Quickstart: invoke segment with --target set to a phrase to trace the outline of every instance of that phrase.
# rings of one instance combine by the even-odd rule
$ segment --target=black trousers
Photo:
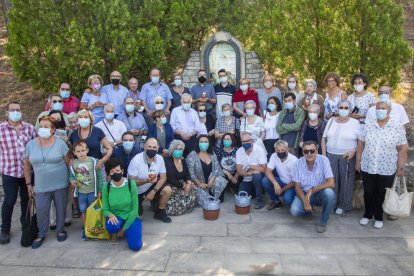
[[[383,221],[383,210],[382,205],[384,201],[386,190],[386,188],[390,188],[392,185],[395,177],[395,173],[392,175],[388,175],[370,174],[362,171],[363,184],[364,188],[364,196],[365,212],[363,216],[365,218],[371,219],[374,215],[375,220],[379,221]]]

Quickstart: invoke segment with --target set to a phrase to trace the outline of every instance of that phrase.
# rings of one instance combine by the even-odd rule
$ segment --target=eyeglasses
[[[248,140],[246,141],[242,141],[241,140],[242,144],[246,144],[251,142],[253,140]]]
[[[161,102],[157,101],[157,102],[154,103],[157,104],[164,104],[164,102],[162,100]]]
[[[390,94],[390,90],[386,90],[384,91],[378,91],[379,94]]]
[[[339,109],[348,110],[349,110],[349,107],[340,106]]]
[[[70,91],[70,88],[60,88],[60,90],[65,91]]]
[[[203,109],[202,110],[198,110],[198,112],[205,112],[207,110]]]
[[[313,154],[317,151],[314,149],[310,149],[312,150],[303,150],[303,153],[307,155],[309,154]]]
[[[51,102],[56,103],[62,103],[62,100],[54,100]]]

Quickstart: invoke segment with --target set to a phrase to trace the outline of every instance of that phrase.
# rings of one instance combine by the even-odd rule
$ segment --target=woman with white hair
[[[317,94],[317,84],[315,80],[311,79],[307,79],[304,84],[305,86],[306,92],[305,90],[305,95],[298,104],[298,106],[303,108],[306,111],[311,104],[317,104],[320,106],[324,106],[324,99],[321,95]],[[324,113],[323,109],[319,115],[319,117],[323,117]]]
[[[164,158],[167,176],[167,185],[171,186],[172,190],[172,193],[167,203],[166,210],[167,215],[179,215],[191,212],[195,206],[196,192],[194,188],[194,184],[191,179],[187,164],[183,158],[183,153],[186,145],[180,140],[173,140],[168,150],[168,157]]]
[[[362,172],[364,191],[364,198],[365,212],[360,222],[361,225],[368,225],[373,216],[375,220],[374,227],[378,229],[383,228],[383,210],[382,206],[385,197],[386,189],[392,186],[394,179],[396,175],[400,177],[404,176],[404,169],[407,158],[407,154],[408,146],[404,127],[398,122],[390,119],[390,102],[386,101],[376,103],[376,120],[368,122],[362,129],[362,134],[358,142],[358,147],[356,159],[356,170]]]
[[[248,116],[244,118],[241,118],[240,133],[243,134],[241,133],[247,132],[252,134],[252,139],[256,142],[259,138],[264,141],[265,135],[264,122],[262,117],[259,116],[255,114],[256,106],[257,108],[255,101],[251,100],[248,100],[245,104],[245,112]]]

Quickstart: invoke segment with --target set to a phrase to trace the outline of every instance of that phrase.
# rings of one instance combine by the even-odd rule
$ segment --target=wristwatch
[[[153,190],[156,194],[158,191],[159,190],[155,187],[154,186]]]

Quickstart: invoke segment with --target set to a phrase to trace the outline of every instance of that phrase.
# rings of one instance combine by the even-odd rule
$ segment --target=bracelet
[[[30,182],[25,184],[27,185],[26,186],[32,185],[32,183]]]

